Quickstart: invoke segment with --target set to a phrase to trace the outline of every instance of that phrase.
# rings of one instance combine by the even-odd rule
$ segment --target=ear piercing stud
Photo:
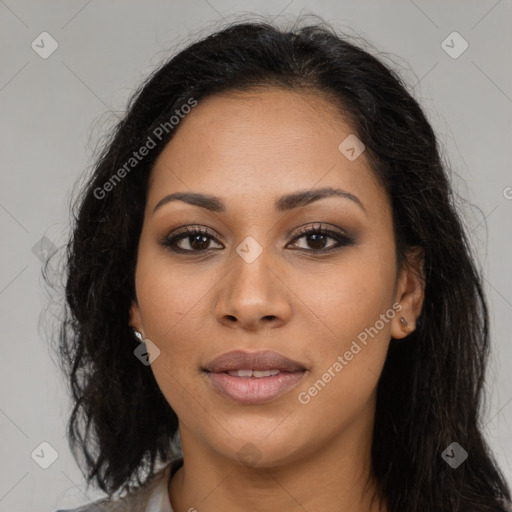
[[[404,328],[408,326],[408,323],[403,316],[402,318],[401,316],[400,321],[403,327]],[[402,329],[405,330],[407,329]]]
[[[144,342],[144,340],[142,334],[138,331],[134,329],[133,330],[134,334],[138,339],[140,342]]]

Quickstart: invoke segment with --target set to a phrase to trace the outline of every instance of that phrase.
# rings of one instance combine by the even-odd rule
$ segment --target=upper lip
[[[204,369],[209,372],[216,373],[239,370],[248,369],[262,371],[276,369],[283,372],[289,372],[302,371],[306,370],[305,366],[276,352],[268,350],[253,352],[248,352],[241,350],[236,350],[224,354],[214,359],[205,365]]]

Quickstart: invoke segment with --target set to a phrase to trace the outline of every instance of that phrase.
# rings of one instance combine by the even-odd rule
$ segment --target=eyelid
[[[344,236],[350,238],[347,232],[341,228],[328,223],[317,222],[312,224],[308,223],[287,233],[288,238],[293,235],[292,241],[299,237],[304,236],[304,234],[307,234],[312,231],[322,231],[331,232],[336,234],[340,236]]]
[[[293,236],[292,241],[301,235],[307,234],[311,231],[316,229],[317,230],[332,231],[341,236],[344,236],[350,239],[350,235],[343,229],[339,227],[328,223],[317,222],[315,223],[306,223],[294,229],[287,231],[285,237],[288,239]],[[199,234],[207,234],[213,238],[221,240],[226,243],[226,241],[223,237],[210,228],[202,225],[191,224],[189,225],[182,226],[173,230],[163,237],[164,240],[184,233]]]
[[[177,236],[187,233],[194,234],[204,234],[212,237],[213,238],[222,238],[217,235],[213,230],[207,227],[199,225],[186,225],[171,231],[171,232],[163,238],[166,239]]]

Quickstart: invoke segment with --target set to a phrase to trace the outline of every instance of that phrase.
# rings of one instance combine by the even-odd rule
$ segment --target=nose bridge
[[[247,236],[236,248],[229,263],[231,269],[226,277],[226,281],[220,292],[216,306],[216,316],[219,321],[224,322],[229,318],[229,325],[233,325],[235,320],[247,327],[253,326],[262,320],[268,319],[284,321],[288,318],[290,308],[281,281],[277,277],[276,261],[270,248],[264,248],[253,236]]]
[[[272,271],[272,257],[270,247],[264,247],[252,236],[247,236],[235,249],[236,255],[233,253],[233,274],[231,278],[231,290],[234,297],[235,292],[239,298],[246,297],[246,300],[257,302],[269,300],[271,295],[273,283],[276,275]]]

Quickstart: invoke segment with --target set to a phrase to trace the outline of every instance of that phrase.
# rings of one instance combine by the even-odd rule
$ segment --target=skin
[[[369,167],[364,152],[351,162],[337,148],[353,130],[322,95],[274,88],[212,96],[202,101],[181,121],[174,136],[157,159],[151,174],[136,270],[136,300],[132,303],[130,324],[158,347],[161,354],[150,364],[157,383],[178,417],[185,464],[168,483],[169,496],[174,512],[301,510],[364,512],[388,509],[369,499],[379,492],[370,469],[370,452],[375,411],[376,389],[391,338],[404,339],[414,328],[424,297],[421,250],[408,253],[409,266],[397,270],[390,201]],[[216,393],[200,369],[206,362],[233,349],[276,351],[303,364],[309,369],[299,386],[270,402],[258,405],[242,405]],[[306,405],[299,402],[298,393],[306,391],[348,350],[358,334],[373,325],[396,302],[403,307]],[[366,211],[349,199],[334,196],[285,212],[275,212],[274,201],[283,194],[326,187],[342,188],[359,198]],[[346,231],[356,242],[323,255],[312,252],[316,248],[337,246],[330,234],[323,244],[307,236],[295,240],[299,227],[316,226],[320,223]],[[192,191],[219,196],[226,205],[226,213],[214,212],[180,201],[169,202],[153,213],[154,206],[168,193]],[[181,239],[177,246],[197,253],[176,254],[158,242],[176,229],[186,225],[208,227],[215,237],[193,245],[194,238]],[[255,239],[264,252],[249,264],[235,250],[248,235]],[[243,461],[237,453],[249,443],[256,447],[257,462]],[[398,321],[403,316],[408,323],[407,329]]]

